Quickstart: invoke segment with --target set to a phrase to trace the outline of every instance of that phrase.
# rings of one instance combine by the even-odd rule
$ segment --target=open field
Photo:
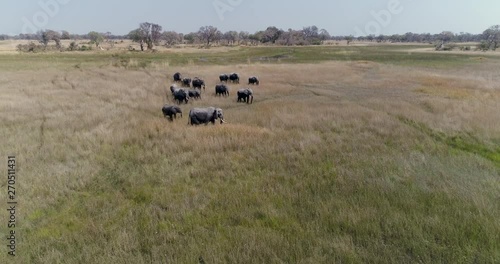
[[[500,263],[500,57],[487,55],[407,52],[419,46],[323,47],[243,47],[180,52],[140,53],[118,52],[26,54],[0,54],[0,132],[2,139],[1,156],[17,155],[19,196],[17,263],[197,263],[200,256],[208,263]],[[176,70],[187,76],[203,76],[208,86],[201,99],[182,106],[184,117],[170,123],[160,114],[163,104],[173,102],[167,91]],[[237,71],[245,79],[252,75],[260,76],[261,86],[254,87],[255,99],[252,105],[236,103],[236,90],[247,85],[232,85],[230,98],[218,98],[213,95],[218,74]],[[223,108],[227,125],[187,126],[187,112],[195,106],[217,106]],[[0,236],[6,237],[7,211],[1,210]],[[1,180],[0,201],[6,197],[6,180]],[[0,263],[13,263],[3,249]]]

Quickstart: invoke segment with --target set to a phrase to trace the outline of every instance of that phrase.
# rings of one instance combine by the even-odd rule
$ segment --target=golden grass
[[[494,67],[478,68],[472,73],[443,70],[437,73],[421,68],[399,67],[362,61],[293,65],[251,64],[207,67],[193,65],[174,69],[165,62],[142,70],[129,70],[115,67],[26,70],[2,73],[0,87],[1,133],[5,139],[1,155],[18,155],[22,230],[18,260],[25,263],[171,263],[195,262],[200,255],[209,263],[396,262],[450,262],[475,259],[486,262],[498,260],[498,240],[500,210],[495,204],[500,194],[497,163],[476,153],[459,150],[447,144],[446,138],[462,136],[479,146],[498,147],[500,131],[499,83],[488,77]],[[182,106],[184,117],[171,122],[162,117],[161,108],[165,103],[173,103],[168,89],[173,73],[178,71],[187,76],[204,78],[208,86],[201,99]],[[230,85],[230,98],[214,97],[214,89],[219,73],[239,72],[243,79],[252,75],[260,76],[261,85],[254,87],[255,99],[252,105],[235,102],[237,89],[248,85]],[[187,117],[190,107],[217,106],[224,110],[227,125],[188,126]],[[404,123],[406,119],[416,121],[414,126]]]

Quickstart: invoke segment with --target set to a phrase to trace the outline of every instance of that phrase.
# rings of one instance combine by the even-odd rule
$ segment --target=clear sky
[[[66,30],[71,33],[84,34],[90,31],[109,32],[116,34],[125,34],[138,27],[139,23],[146,21],[159,24],[165,29],[185,33],[197,31],[201,26],[210,25],[216,26],[222,31],[230,30],[255,32],[273,26],[286,30],[290,28],[297,29],[313,25],[327,30],[333,35],[337,35],[400,34],[408,32],[421,33],[439,33],[446,30],[458,33],[462,32],[481,33],[490,26],[500,24],[500,0],[333,0],[282,1],[264,0],[145,0],[138,1],[121,0],[0,0],[0,34],[10,34],[29,33],[41,29]]]

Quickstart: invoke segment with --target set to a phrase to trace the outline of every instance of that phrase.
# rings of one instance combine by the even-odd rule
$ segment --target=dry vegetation
[[[20,231],[17,261],[21,263],[195,263],[201,255],[207,263],[358,263],[363,262],[500,263],[500,104],[500,90],[497,60],[485,61],[455,68],[438,69],[377,63],[368,61],[329,62],[318,64],[242,64],[226,66],[194,66],[171,67],[160,63],[143,69],[126,69],[112,66],[23,69],[2,72],[0,76],[2,155],[16,154],[19,162]],[[173,103],[167,92],[174,71],[204,78],[208,85],[200,100],[182,106],[185,117],[169,123],[160,112],[164,103]],[[213,88],[220,73],[237,71],[244,77],[260,75],[261,85],[255,88],[254,105],[236,103],[236,85],[231,85],[231,98],[215,98]],[[187,125],[187,112],[194,106],[217,106],[224,109],[227,125],[192,127]],[[5,197],[5,181],[1,181],[0,196]],[[3,237],[6,229],[3,223],[0,229]],[[6,212],[2,210],[1,219],[6,219]]]

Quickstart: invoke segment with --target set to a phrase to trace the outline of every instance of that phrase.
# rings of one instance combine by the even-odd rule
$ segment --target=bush
[[[34,53],[46,51],[47,47],[43,45],[38,45],[33,42],[28,43],[30,44],[21,44],[17,45],[17,51],[22,52],[32,52]]]
[[[90,51],[92,50],[92,46],[90,46],[82,45],[79,50],[80,51]]]
[[[70,51],[77,51],[79,48],[77,43],[73,41],[74,42],[71,42],[67,50]]]
[[[486,51],[490,49],[490,44],[486,41],[482,41],[477,47],[477,49],[482,51]]]

